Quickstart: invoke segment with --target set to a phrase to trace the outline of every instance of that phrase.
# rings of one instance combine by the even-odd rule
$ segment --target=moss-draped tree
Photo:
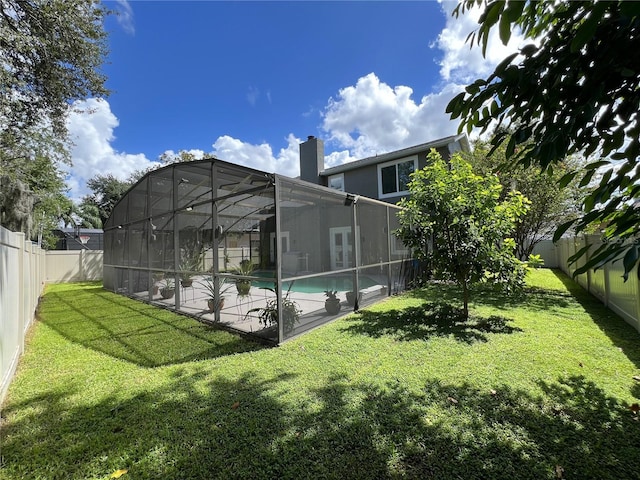
[[[25,233],[33,239],[40,230],[53,226],[69,209],[70,201],[66,198],[65,175],[61,168],[70,162],[67,119],[72,108],[78,108],[76,100],[106,96],[105,77],[100,68],[107,54],[106,35],[102,24],[107,13],[101,2],[92,0],[0,0],[0,221],[6,226]]]

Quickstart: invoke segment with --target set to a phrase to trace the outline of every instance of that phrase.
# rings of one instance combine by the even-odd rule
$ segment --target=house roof
[[[470,151],[470,145],[467,136],[463,134],[445,137],[440,139],[398,150],[350,162],[337,166],[324,169],[320,174],[322,176],[327,176],[336,174],[370,165],[377,164],[405,157],[433,148],[443,147],[458,141],[462,144],[463,150]]]

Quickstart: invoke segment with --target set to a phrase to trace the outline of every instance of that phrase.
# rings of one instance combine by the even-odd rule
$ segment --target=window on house
[[[408,185],[410,181],[410,174],[414,172],[417,168],[417,156],[415,157],[407,158],[379,165],[378,170],[379,198],[383,198],[387,197],[396,196],[408,193]]]
[[[329,176],[328,181],[328,187],[334,189],[345,192],[344,183],[344,174],[335,174],[337,175],[333,175]]]

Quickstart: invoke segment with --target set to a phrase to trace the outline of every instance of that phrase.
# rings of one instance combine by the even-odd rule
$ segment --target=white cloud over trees
[[[153,166],[154,162],[148,159],[143,153],[133,154],[116,151],[111,144],[114,139],[114,130],[119,124],[117,117],[112,113],[108,102],[104,100],[93,99],[75,103],[75,107],[68,119],[68,127],[73,144],[71,151],[73,165],[70,169],[70,178],[68,182],[71,198],[76,199],[87,193],[86,181],[97,174],[112,174],[116,177],[123,180],[127,179],[133,172]]]

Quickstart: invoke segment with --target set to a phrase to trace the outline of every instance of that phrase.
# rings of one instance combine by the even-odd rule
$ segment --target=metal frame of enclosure
[[[409,252],[392,233],[398,226],[396,206],[278,175],[263,172],[214,159],[173,164],[148,173],[121,198],[105,225],[104,285],[106,289],[194,316],[202,320],[280,343],[365,305],[405,289],[413,263],[409,258]],[[327,303],[327,291],[334,292],[339,302]]]

